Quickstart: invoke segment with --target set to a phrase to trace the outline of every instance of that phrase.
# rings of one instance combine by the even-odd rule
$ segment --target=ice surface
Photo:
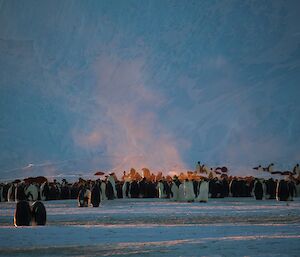
[[[121,199],[103,202],[99,208],[78,208],[75,200],[45,202],[48,218],[47,226],[41,227],[13,227],[13,214],[16,203],[0,203],[0,256],[299,256],[300,248],[300,199],[287,203],[273,200],[263,201],[257,201],[251,198],[210,199],[209,203],[177,203],[162,199]]]

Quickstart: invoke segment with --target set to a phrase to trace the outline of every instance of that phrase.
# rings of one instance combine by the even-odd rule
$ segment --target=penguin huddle
[[[271,199],[277,199],[277,201],[293,201],[293,199],[296,195],[296,187],[294,181],[289,181],[282,179],[278,181],[277,182],[272,179],[267,180],[263,180],[256,178],[254,182],[253,189],[253,194],[256,200]]]
[[[18,202],[17,202],[15,211],[14,216],[14,224],[16,227],[21,226],[26,226],[35,225],[42,226],[46,224],[46,209],[43,203],[39,201],[37,201],[33,202],[31,206],[30,206],[28,201],[22,200]]]
[[[171,200],[175,201],[184,202],[208,202],[209,192],[209,184],[208,180],[204,178],[200,181],[190,180],[186,179],[181,183],[178,178],[179,177],[175,176],[170,188],[170,196]]]

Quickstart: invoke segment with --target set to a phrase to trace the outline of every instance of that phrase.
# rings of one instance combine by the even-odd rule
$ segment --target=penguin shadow
[[[17,202],[15,211],[14,216],[14,225],[15,227],[22,226],[44,226],[46,223],[46,209],[43,203],[39,201],[36,201],[31,204],[31,207],[28,201],[23,200],[18,202]]]

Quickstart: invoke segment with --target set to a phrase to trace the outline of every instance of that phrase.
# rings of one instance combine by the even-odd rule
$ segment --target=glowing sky
[[[271,162],[287,168],[300,160],[300,86],[300,1],[95,1],[0,1],[0,176],[8,176],[10,172],[23,172],[15,168],[32,164],[63,163],[59,168],[62,172],[73,169],[108,168],[127,169],[134,165],[165,169],[182,167],[191,168],[198,160],[212,166],[223,164],[249,166]],[[58,167],[51,167],[50,172],[54,172]]]

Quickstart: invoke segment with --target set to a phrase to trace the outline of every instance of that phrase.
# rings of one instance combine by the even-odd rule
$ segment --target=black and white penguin
[[[4,185],[2,184],[0,184],[0,202],[4,202],[5,200],[4,196],[3,195],[3,191]]]
[[[156,183],[152,181],[151,180],[148,184],[148,191],[147,189],[148,193],[148,198],[155,198],[159,195],[158,194],[156,187]]]
[[[163,180],[164,191],[166,196],[166,198],[168,198],[169,200],[171,193],[171,188],[169,184],[166,180]]]
[[[107,200],[106,193],[106,185],[105,181],[101,181],[100,187],[101,191],[101,199],[102,201]]]
[[[85,204],[85,192],[86,190],[87,189],[83,188],[79,191],[78,196],[78,206],[81,207],[86,207],[84,206]]]
[[[80,189],[79,186],[78,182],[76,182],[72,184],[70,189],[71,191],[71,199],[77,199],[79,192]]]
[[[145,198],[147,194],[147,185],[146,178],[144,178],[138,182],[139,188],[139,194],[141,195],[138,195],[142,198]]]
[[[189,179],[186,179],[183,184],[185,201],[190,202],[194,201],[195,197],[193,185],[193,182],[188,180]]]
[[[271,178],[267,180],[265,184],[266,184],[266,193],[267,199],[276,199],[276,182],[272,179],[274,178]]]
[[[221,192],[221,196],[224,197],[228,197],[229,195],[229,184],[228,180],[224,177],[221,182],[222,187]]]
[[[253,187],[255,199],[258,200],[262,200],[263,198],[264,193],[263,186],[263,181],[262,183],[259,179],[255,179],[254,188]]]
[[[184,187],[184,183],[181,183],[178,188],[178,201],[185,201]]]
[[[3,186],[3,193],[4,201],[8,201],[7,195],[8,197],[8,191],[10,187],[10,183],[5,183]]]
[[[160,180],[157,185],[158,192],[159,194],[159,198],[166,198],[166,195],[164,185],[162,180]]]
[[[195,197],[197,197],[199,193],[198,190],[199,186],[199,182],[197,180],[193,180],[193,186]]]
[[[101,196],[100,187],[98,183],[96,183],[93,187],[91,191],[91,203],[93,207],[98,207],[101,201]]]
[[[30,226],[31,220],[31,210],[28,202],[26,201],[21,201],[17,202],[15,211],[14,216],[14,224],[16,227],[19,226]]]
[[[30,184],[30,186],[29,184],[25,190],[25,195],[27,196],[27,200],[30,201],[36,201],[38,200],[39,190],[36,185],[32,184]]]
[[[209,184],[208,179],[203,179],[199,184],[199,185],[198,191],[199,193],[195,201],[200,202],[208,202],[209,190]]]
[[[300,170],[298,162],[294,167],[292,173],[294,174],[292,175],[299,176],[300,176]]]
[[[209,192],[211,196],[211,198],[217,198],[221,196],[222,187],[221,182],[217,179],[219,178],[214,178],[214,179],[209,181]]]
[[[171,198],[173,201],[177,201],[178,200],[179,188],[175,182],[173,182],[171,186]]]
[[[108,180],[106,184],[106,196],[108,200],[112,200],[115,199],[115,193],[114,188],[111,182],[111,181]]]
[[[264,169],[260,164],[259,166],[252,168],[255,170],[259,171],[260,172],[264,171]]]
[[[114,175],[115,177],[114,173],[111,173],[110,175],[109,173],[108,182],[110,182],[113,190],[113,199],[117,198],[117,196],[116,183],[115,179]]]
[[[273,170],[274,164],[272,163],[267,166],[268,167],[263,168],[263,171],[271,172],[272,174]]]
[[[239,196],[238,191],[238,181],[236,177],[234,177],[230,183],[229,186],[230,192],[230,196],[234,197],[238,197]]]
[[[90,190],[86,189],[87,188],[83,188],[79,191],[78,198],[78,206],[81,207],[89,207],[90,205],[91,198],[91,194]]]
[[[132,180],[130,184],[129,193],[131,198],[138,198],[139,196],[139,186],[137,182],[138,181],[133,180],[133,182]]]
[[[60,193],[60,199],[70,199],[71,193],[70,188],[67,181],[64,178],[62,181]]]
[[[277,186],[276,195],[276,199],[279,201],[287,201],[289,197],[289,189],[288,182],[282,179],[278,182]]]
[[[25,194],[25,186],[24,182],[20,183],[19,183],[16,188],[15,195],[15,199],[16,203],[18,201],[26,200],[27,198]]]
[[[294,181],[290,180],[289,182],[288,180],[289,197],[288,200],[291,201],[293,201],[294,197],[296,197],[296,187]]]
[[[129,198],[129,189],[130,185],[129,181],[127,181],[125,180],[122,187],[122,197],[125,198]]]
[[[37,226],[42,226],[46,224],[46,209],[43,203],[39,201],[37,201],[32,204],[32,224],[39,225]]]
[[[15,200],[15,192],[16,186],[12,183],[9,188],[7,194],[8,203],[9,202],[14,202]]]
[[[121,181],[116,181],[116,186],[117,194],[117,198],[123,198],[122,192],[122,188],[123,184]]]
[[[48,199],[49,200],[58,200],[60,195],[60,189],[59,185],[56,181],[55,179],[55,182],[52,182],[48,183],[49,188]]]
[[[50,191],[49,186],[47,181],[45,181],[40,187],[40,198],[42,201],[49,200],[49,193]]]

